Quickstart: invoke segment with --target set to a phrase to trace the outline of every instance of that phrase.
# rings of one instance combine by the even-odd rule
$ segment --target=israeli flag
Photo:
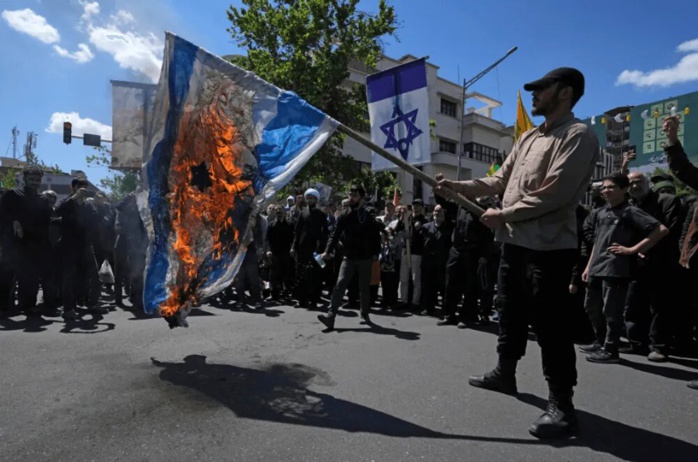
[[[143,184],[138,194],[139,210],[149,237],[145,276],[144,306],[147,313],[157,312],[171,318],[191,304],[213,295],[230,286],[240,267],[253,237],[258,216],[267,201],[288,183],[333,134],[338,123],[293,93],[282,90],[179,37],[167,33],[163,66],[146,139],[150,141],[143,162]]]
[[[430,163],[429,105],[426,68],[426,60],[422,58],[367,77],[367,97],[371,128],[371,138],[373,142],[413,165],[421,165]],[[372,157],[372,170],[377,171],[393,168],[394,164],[373,152]]]

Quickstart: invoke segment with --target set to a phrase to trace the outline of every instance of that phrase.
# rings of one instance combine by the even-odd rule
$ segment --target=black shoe
[[[305,302],[296,302],[298,303],[294,304],[294,308],[307,308],[307,306]]]
[[[458,323],[456,319],[448,317],[445,317],[437,322],[437,326],[453,325],[457,325]]]
[[[361,324],[370,325],[372,325],[373,324],[368,313],[362,313],[361,316],[361,320],[362,318]]]
[[[604,349],[600,349],[602,350],[589,354],[586,358],[586,360],[593,363],[610,364],[617,364],[619,361],[619,356],[617,352],[616,353],[610,352]]]
[[[63,319],[68,321],[80,319],[79,318],[77,314],[74,310],[67,310],[63,312],[62,317]]]
[[[645,345],[630,344],[626,344],[618,348],[619,353],[625,354],[629,354],[645,356],[649,354],[649,347]]]
[[[587,345],[583,345],[578,348],[580,352],[589,354],[591,353],[595,353],[601,350],[602,350],[602,346],[597,342],[593,342],[593,343]]]
[[[331,316],[326,314],[321,314],[317,316],[318,320],[329,330],[333,330],[334,328],[334,323],[335,319]]]
[[[529,433],[534,436],[541,439],[554,438],[566,438],[575,435],[578,431],[578,422],[573,404],[571,398],[571,392],[567,394],[560,396],[551,391],[546,412],[533,423],[529,429]]]
[[[510,395],[515,395],[518,393],[515,374],[510,375],[502,373],[496,368],[494,370],[487,373],[482,376],[471,376],[468,381],[471,386],[499,392]]]
[[[698,390],[698,380],[695,380],[687,382],[687,387],[691,388],[692,389]]]

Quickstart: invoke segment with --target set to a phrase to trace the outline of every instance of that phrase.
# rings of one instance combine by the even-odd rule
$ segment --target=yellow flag
[[[517,100],[517,112],[515,125],[514,130],[514,142],[516,142],[522,134],[531,129],[535,128],[523,105],[520,92],[519,90]]]

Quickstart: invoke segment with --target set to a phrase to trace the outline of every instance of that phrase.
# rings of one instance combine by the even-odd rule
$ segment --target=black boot
[[[469,379],[469,384],[475,387],[501,392],[507,394],[514,395],[518,394],[515,373],[518,360],[506,359],[500,357],[497,365],[494,370],[488,372],[482,376],[471,376]]]
[[[698,380],[695,380],[687,382],[687,386],[692,389],[698,390]]]
[[[538,438],[564,438],[572,436],[576,434],[578,430],[578,422],[572,400],[573,392],[571,388],[563,389],[558,387],[550,386],[550,390],[548,404],[546,412],[533,423],[529,429],[529,433]]]

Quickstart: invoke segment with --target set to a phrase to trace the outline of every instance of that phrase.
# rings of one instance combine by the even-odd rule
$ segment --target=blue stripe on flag
[[[167,86],[168,85],[170,107],[167,118],[163,140],[157,144],[147,165],[146,173],[149,187],[148,203],[151,211],[154,233],[151,256],[146,273],[147,277],[144,289],[144,308],[147,313],[153,313],[168,297],[165,282],[169,266],[168,239],[172,231],[169,209],[169,202],[165,196],[169,192],[168,181],[173,142],[177,139],[179,121],[189,90],[189,85],[198,48],[192,44],[176,37],[171,51],[172,57],[170,63]]]
[[[426,62],[424,58],[386,70],[382,72],[371,75],[366,78],[367,86],[367,98],[369,104],[422,88],[427,86],[426,67]]]
[[[277,102],[276,115],[263,129],[262,139],[255,149],[257,155],[259,170],[259,177],[255,182],[255,192],[259,192],[263,188],[267,181],[281,174],[315,136],[319,128],[325,120],[325,115],[292,92],[285,91],[280,94]]]

